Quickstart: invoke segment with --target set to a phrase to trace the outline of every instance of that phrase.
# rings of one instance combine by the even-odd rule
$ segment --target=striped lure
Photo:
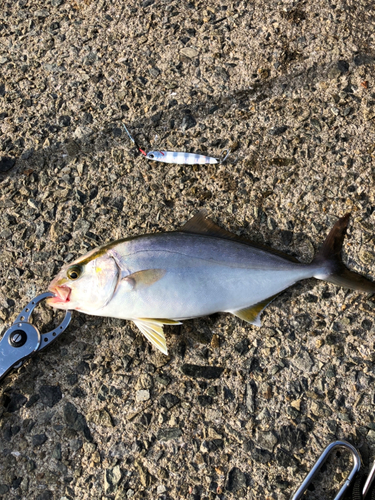
[[[146,158],[150,160],[174,164],[187,164],[191,165],[198,164],[215,164],[224,162],[227,158],[230,153],[229,150],[224,151],[221,158],[217,158],[193,153],[178,152],[162,151],[152,151],[147,153],[139,147],[134,138],[130,134],[124,123],[123,125],[125,130],[130,139],[134,144],[137,148],[140,153]]]
[[[219,159],[198,154],[181,152],[159,151],[151,151],[146,154],[146,158],[154,161],[158,161],[166,163],[185,164],[215,164],[219,163]]]

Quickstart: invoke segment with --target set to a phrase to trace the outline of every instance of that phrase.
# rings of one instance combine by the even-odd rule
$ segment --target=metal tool
[[[27,358],[46,347],[62,333],[67,329],[71,319],[71,312],[67,310],[63,320],[60,325],[50,332],[41,334],[37,328],[29,322],[30,316],[37,305],[45,299],[55,296],[50,291],[37,296],[31,300],[18,316],[13,324],[8,328],[0,341],[0,381],[12,369],[19,368]]]
[[[372,488],[373,482],[375,478],[375,460],[374,462],[367,478],[362,491],[362,497],[364,500],[369,492],[374,490],[374,488]]]
[[[342,499],[344,494],[361,468],[361,458],[356,448],[346,441],[335,441],[327,446],[313,467],[291,499],[292,500],[300,500],[306,491],[309,485],[329,456],[334,449],[341,448],[345,448],[351,452],[353,459],[353,466],[351,471],[337,495],[335,496],[334,500]],[[369,477],[371,478],[371,472]]]

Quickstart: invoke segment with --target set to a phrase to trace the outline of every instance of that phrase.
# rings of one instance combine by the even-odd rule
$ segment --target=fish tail
[[[325,270],[322,274],[321,270],[313,277],[330,282],[343,287],[369,293],[375,293],[375,283],[360,275],[355,272],[349,270],[342,261],[341,256],[341,252],[343,243],[350,217],[350,212],[337,221],[331,230],[319,251],[311,264]]]

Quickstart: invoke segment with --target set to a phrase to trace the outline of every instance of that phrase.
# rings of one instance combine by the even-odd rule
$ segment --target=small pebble
[[[138,402],[142,402],[146,401],[150,399],[150,391],[148,390],[138,390],[136,393],[136,401]]]

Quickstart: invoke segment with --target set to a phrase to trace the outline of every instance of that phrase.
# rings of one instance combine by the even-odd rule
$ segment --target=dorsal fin
[[[204,208],[195,215],[190,219],[181,227],[180,231],[196,234],[219,237],[229,239],[237,239],[238,237],[234,234],[220,227],[207,217],[207,212]]]
[[[258,243],[256,243],[244,237],[239,236],[224,229],[219,226],[207,217],[207,210],[202,209],[182,226],[179,231],[189,233],[222,238],[239,242],[263,250],[281,257],[295,263],[300,263],[297,259],[281,251],[273,249],[265,245]]]

